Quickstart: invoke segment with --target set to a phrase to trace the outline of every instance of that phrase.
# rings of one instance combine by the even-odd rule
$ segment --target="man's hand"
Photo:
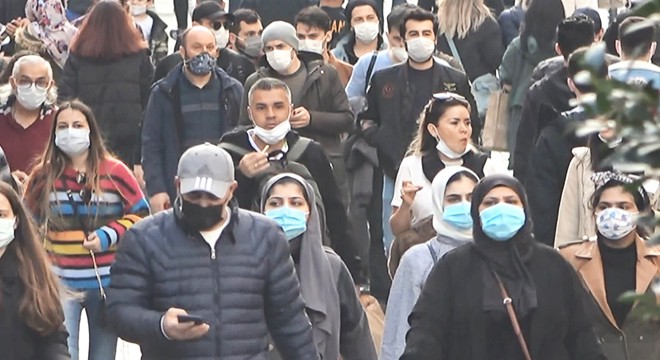
[[[85,239],[82,245],[86,249],[97,253],[102,251],[101,245],[101,241],[99,237],[96,233],[97,232],[94,232],[89,235],[87,239]]]
[[[270,165],[268,161],[268,156],[265,150],[244,155],[239,164],[239,169],[243,174],[249,178],[252,178],[259,174],[267,169]]]
[[[295,129],[300,128],[307,127],[310,123],[311,117],[309,111],[303,107],[298,107],[293,110],[292,116],[290,120],[291,127]]]
[[[179,340],[177,341],[193,340],[202,337],[209,331],[210,327],[208,324],[195,325],[194,322],[179,323],[177,317],[180,315],[189,315],[185,310],[176,308],[169,308],[163,317],[162,324],[164,335],[171,340]]]
[[[20,27],[23,20],[23,19],[19,17],[13,20],[9,23],[6,26],[6,31],[9,36],[13,37],[15,34],[16,30]]]
[[[170,199],[168,194],[164,192],[158,193],[152,196],[149,200],[152,214],[168,209],[171,207]]]

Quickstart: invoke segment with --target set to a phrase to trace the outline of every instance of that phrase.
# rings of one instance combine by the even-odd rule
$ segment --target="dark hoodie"
[[[531,86],[525,97],[519,127],[516,136],[516,145],[514,151],[514,176],[524,184],[526,180],[526,175],[528,168],[530,154],[542,129],[550,123],[557,114],[571,109],[569,102],[574,96],[568,86],[567,81],[568,75],[566,67],[563,67],[548,75]]]
[[[543,129],[530,155],[530,163],[535,165],[529,167],[525,186],[527,191],[532,217],[535,221],[535,239],[549,246],[553,247],[561,197],[569,165],[573,156],[572,149],[576,147],[586,146],[586,138],[577,137],[574,132],[581,122],[586,121],[586,115],[583,109],[579,107],[555,116],[548,126]]]

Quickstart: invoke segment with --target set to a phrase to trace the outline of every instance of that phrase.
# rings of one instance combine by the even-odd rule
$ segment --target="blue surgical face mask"
[[[468,230],[472,228],[473,224],[472,218],[470,214],[470,210],[471,204],[468,202],[461,202],[461,203],[449,205],[445,206],[443,212],[443,221],[459,230]]]
[[[497,241],[508,241],[525,225],[526,217],[523,209],[517,206],[505,203],[498,203],[498,204],[490,207],[480,212],[480,216],[482,229],[487,236]]]
[[[306,227],[307,219],[306,220],[307,213],[303,211],[285,206],[283,206],[278,208],[266,211],[265,215],[272,219],[280,225],[284,231],[287,240],[291,240],[295,238],[306,231]]]

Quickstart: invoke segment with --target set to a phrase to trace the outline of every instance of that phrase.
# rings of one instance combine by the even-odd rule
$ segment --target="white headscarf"
[[[29,33],[38,38],[43,42],[44,46],[55,62],[62,68],[64,65],[68,56],[70,43],[77,32],[77,28],[70,24],[66,18],[64,8],[60,0],[28,0],[25,8],[26,16],[31,22],[29,26]]]
[[[456,174],[462,172],[466,172],[474,176],[475,180],[480,178],[470,169],[460,166],[449,166],[440,171],[434,178],[431,186],[433,205],[433,227],[438,234],[457,240],[462,240],[466,241],[472,239],[472,229],[464,230],[460,230],[449,224],[443,220],[444,208],[444,201],[445,193],[448,181]]]

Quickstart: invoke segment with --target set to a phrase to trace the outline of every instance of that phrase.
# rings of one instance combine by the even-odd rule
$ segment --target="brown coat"
[[[660,324],[656,322],[645,322],[630,316],[625,320],[622,328],[618,327],[607,301],[603,268],[601,256],[596,241],[586,241],[570,244],[559,249],[562,255],[577,271],[591,296],[595,317],[595,329],[605,354],[611,360],[655,360],[660,359]],[[660,247],[648,246],[641,238],[637,237],[636,242],[637,248],[636,293],[641,294],[651,291],[650,287],[653,280],[656,276],[660,276]]]
[[[339,76],[341,82],[344,88],[346,87],[352,74],[353,70],[353,65],[338,59],[332,54],[329,50],[324,57],[327,57],[326,60],[327,63],[335,67]]]

